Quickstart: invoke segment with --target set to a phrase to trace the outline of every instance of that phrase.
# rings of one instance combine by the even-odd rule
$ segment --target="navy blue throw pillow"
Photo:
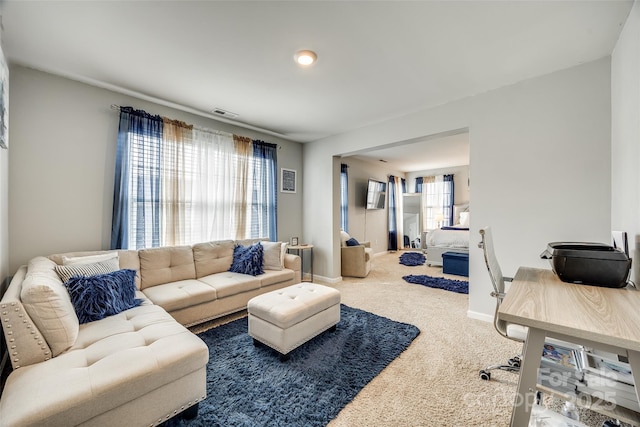
[[[258,241],[256,244],[248,246],[235,245],[232,264],[229,271],[238,273],[247,274],[254,276],[264,273],[263,266],[263,247]]]
[[[359,246],[360,244],[356,239],[352,237],[345,242],[347,246]]]
[[[122,269],[113,272],[88,276],[73,276],[64,284],[70,295],[72,303],[81,324],[102,319],[140,305],[143,300],[135,298],[136,288],[135,284],[136,270]]]

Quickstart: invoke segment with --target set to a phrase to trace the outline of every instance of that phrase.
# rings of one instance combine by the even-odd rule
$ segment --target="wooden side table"
[[[300,256],[301,260],[301,282],[313,282],[313,244],[301,244],[299,245],[287,245],[287,252],[296,251],[296,254]],[[304,280],[305,275],[304,270],[304,259],[305,261],[304,252],[309,249],[310,255],[310,262],[309,266],[310,274],[310,280]]]

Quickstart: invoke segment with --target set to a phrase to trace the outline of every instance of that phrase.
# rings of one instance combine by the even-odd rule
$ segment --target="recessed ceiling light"
[[[294,57],[296,62],[297,63],[302,66],[310,66],[316,61],[317,57],[316,53],[312,51],[308,50],[302,50],[298,52],[297,52]]]

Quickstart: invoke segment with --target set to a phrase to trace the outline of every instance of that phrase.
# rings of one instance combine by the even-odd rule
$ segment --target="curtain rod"
[[[196,129],[202,131],[213,133],[219,135],[226,135],[231,134],[232,136],[232,133],[228,132],[220,131],[207,128],[196,125],[193,125],[194,129]],[[116,111],[120,111],[122,107],[116,104],[110,104],[110,109]],[[275,144],[279,150],[283,147],[279,144]]]

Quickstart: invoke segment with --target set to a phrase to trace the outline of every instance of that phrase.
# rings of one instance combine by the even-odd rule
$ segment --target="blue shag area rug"
[[[200,403],[198,417],[192,420],[172,419],[164,425],[173,427],[254,426],[325,426],[355,397],[360,390],[406,349],[420,332],[416,326],[398,322],[361,310],[341,305],[341,318],[335,332],[327,331],[292,351],[288,361],[281,362],[276,351],[262,345],[256,347],[247,332],[247,317],[198,334],[209,346],[210,356],[207,375],[207,398]]]
[[[467,281],[454,280],[438,277],[433,277],[425,275],[409,275],[403,277],[404,280],[410,283],[423,285],[428,287],[441,289],[457,293],[468,294],[469,290],[469,285]]]
[[[399,263],[408,266],[416,266],[423,265],[426,260],[425,256],[421,253],[415,252],[406,252],[401,255],[399,259]]]

